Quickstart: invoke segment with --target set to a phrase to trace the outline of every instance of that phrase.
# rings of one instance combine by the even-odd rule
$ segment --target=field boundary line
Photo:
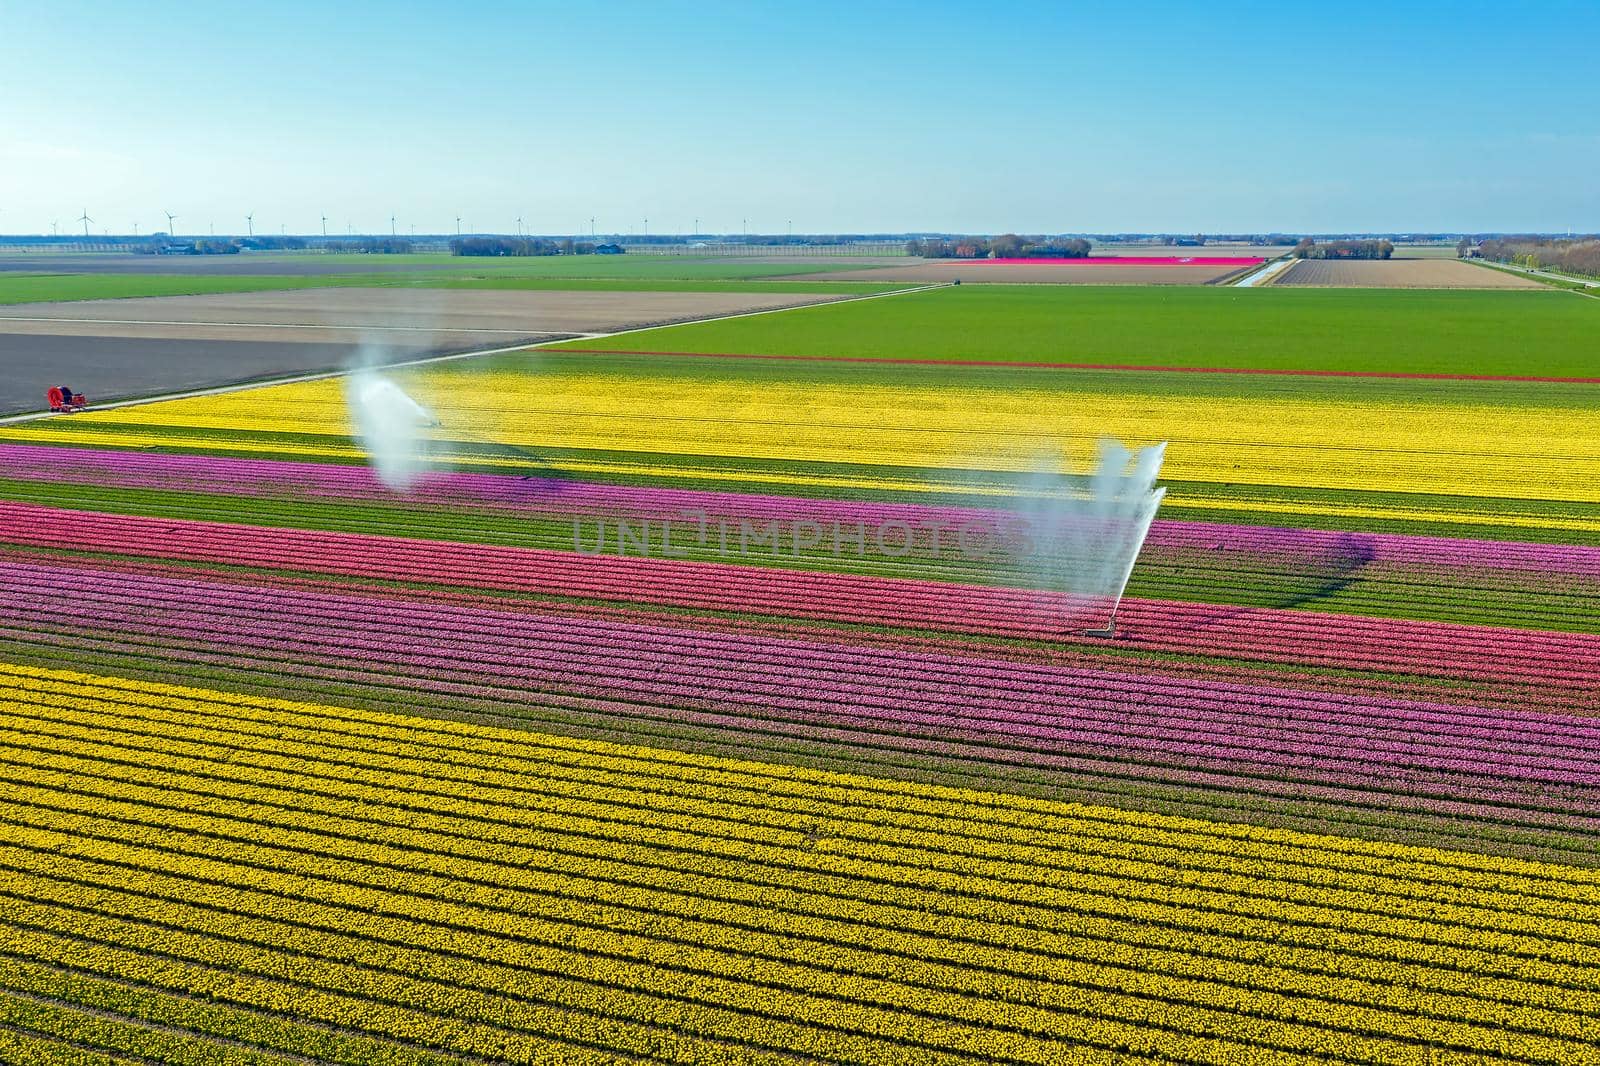
[[[981,367],[1010,367],[1026,369],[1045,369],[1218,374],[1350,377],[1394,379],[1600,384],[1600,377],[1574,377],[1507,375],[1487,375],[1290,368],[1206,367],[1153,364],[1120,364],[871,356],[837,356],[783,353],[695,352],[684,351],[587,348],[560,348],[551,351],[604,355],[613,355],[826,362],[901,365]]]
[[[1218,283],[1231,287],[1261,287],[1273,284],[1279,276],[1287,272],[1298,261],[1286,256],[1270,260],[1259,268],[1250,272],[1241,278],[1223,283]]]
[[[1488,269],[1530,278],[1547,286],[1582,295],[1600,298],[1600,279],[1560,273],[1555,271],[1531,268],[1504,262],[1474,258],[1463,261]]]
[[[806,308],[883,298],[947,287],[945,282],[916,287],[826,299],[705,318],[638,326],[607,333],[564,332],[560,337],[526,344],[436,355],[386,364],[381,369],[399,369],[441,362],[517,352],[539,352],[543,346],[569,339],[598,340],[645,331],[786,312]],[[252,389],[322,380],[345,376],[352,372],[349,367],[230,384],[193,390],[186,390],[95,404],[86,413],[175,400],[227,394]],[[11,425],[62,416],[50,411],[35,411],[0,417],[0,426]],[[224,325],[216,323],[174,323],[200,325]],[[380,329],[385,327],[358,327],[364,329]]]

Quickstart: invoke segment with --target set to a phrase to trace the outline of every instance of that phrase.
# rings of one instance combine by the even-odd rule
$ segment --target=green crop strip
[[[1029,361],[1219,368],[1297,369],[1376,373],[1488,374],[1575,377],[1600,377],[1600,306],[1551,292],[1520,291],[1240,289],[1203,287],[995,286],[941,288],[890,300],[793,312],[779,321],[735,320],[640,333],[600,342],[566,342],[565,347],[902,359]]]
[[[509,274],[475,274],[453,271],[418,273],[294,275],[152,275],[148,274],[0,275],[0,305],[190,295],[208,295],[329,288],[418,288],[460,290],[616,291],[621,292],[699,292],[840,295],[870,295],[905,288],[901,285],[853,281],[781,281],[725,279],[708,276],[701,280],[666,277],[550,277]]]

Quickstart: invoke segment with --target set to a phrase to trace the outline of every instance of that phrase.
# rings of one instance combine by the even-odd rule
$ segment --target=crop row
[[[1591,754],[1600,732],[1561,716],[1488,714],[1460,707],[1148,677],[1137,673],[1073,670],[966,658],[863,654],[854,646],[761,639],[613,623],[407,604],[276,590],[262,592],[183,581],[92,575],[94,586],[66,600],[51,600],[54,571],[0,566],[0,618],[15,626],[54,623],[72,629],[134,633],[247,648],[320,664],[349,660],[464,680],[493,662],[497,682],[533,692],[569,692],[665,706],[751,707],[825,725],[975,741],[1006,739],[1043,752],[1201,759],[1203,764],[1256,763],[1314,775],[1334,770],[1352,777],[1475,775],[1483,794],[1493,798],[1497,782],[1513,795],[1526,783],[1600,785],[1600,759]]]
[[[172,758],[144,745],[154,776],[138,787],[133,765],[65,754],[97,747],[89,737],[64,746],[60,773],[35,758],[11,771],[40,781],[32,791],[8,787],[8,801],[38,831],[14,844],[67,856],[44,877],[10,859],[8,918],[27,934],[141,946],[140,951],[414,1004],[417,983],[458,978],[467,990],[426,1000],[478,1017],[487,996],[514,994],[521,1005],[495,1008],[525,1018],[532,998],[685,1026],[694,1031],[810,1049],[842,1017],[861,1032],[854,1054],[875,1057],[868,1032],[893,1042],[984,1049],[980,1054],[1023,1061],[1047,1051],[1039,1039],[1133,1040],[1132,1050],[1187,1053],[1218,1062],[1249,1049],[1174,1045],[1174,1028],[1306,1053],[1345,1055],[1369,1061],[1425,1060],[1429,1043],[1534,1060],[1579,1052],[1594,1041],[1575,991],[1540,993],[1538,980],[1582,981],[1584,949],[1559,947],[1559,923],[1531,917],[1532,897],[1480,895],[1477,909],[1405,901],[1421,884],[1389,897],[1322,886],[1300,903],[1268,901],[1294,886],[1235,853],[1233,870],[1203,877],[1161,859],[1114,864],[1103,874],[1027,871],[1026,860],[976,861],[939,873],[947,809],[960,812],[950,831],[1004,831],[1010,820],[931,790],[787,771],[790,786],[899,796],[892,819],[932,802],[925,839],[906,837],[851,858],[832,852],[827,832],[847,811],[825,820],[815,847],[793,826],[786,844],[761,844],[747,813],[728,822],[722,838],[658,812],[653,782],[624,820],[614,803],[609,823],[501,788],[467,808],[409,791],[439,771],[475,773],[456,759],[417,763],[388,787],[355,779],[317,795],[295,783],[351,771],[308,754],[280,771],[225,757],[160,772]],[[1195,979],[1144,966],[1150,950],[1083,935],[1116,928],[1143,941],[1166,936],[1179,966],[1188,941],[1219,948],[1233,935],[1275,927],[1303,949],[1233,948],[1238,964],[1199,959],[1184,965]],[[1429,991],[1386,993],[1347,962],[1341,978],[1303,976],[1337,961],[1316,943],[1387,944],[1391,956],[1438,959],[1413,974]],[[649,963],[650,939],[700,928],[632,919],[633,934],[612,931],[599,899],[654,906],[658,898],[687,921],[726,927],[724,912],[751,928],[714,934],[697,953],[679,945]],[[1073,822],[1085,813],[1120,822],[1124,840],[1206,829],[1162,819],[1026,803],[1033,817]],[[1290,850],[1332,845],[1345,862],[1402,868],[1427,856],[1302,837]],[[448,888],[463,904],[429,912],[427,891],[409,901],[352,887],[366,879]],[[880,935],[860,928],[849,947],[824,948],[833,931],[874,916],[893,920]],[[360,716],[366,730],[405,743],[413,734],[408,720]],[[718,986],[715,1002],[773,1015],[758,1031],[702,1002]],[[528,744],[529,737],[452,725],[456,740]],[[695,789],[699,770],[743,769],[682,756],[668,759]],[[1212,827],[1213,846],[1270,849],[1223,827]],[[981,1013],[995,995],[1020,1001],[1002,1011],[1010,1028],[998,1030]],[[68,677],[42,676],[40,698],[67,711],[74,701],[53,693]],[[543,884],[565,904],[517,905],[515,896]],[[906,956],[864,975],[872,951],[892,950],[905,939]],[[562,930],[530,915],[567,914],[596,931]],[[1103,892],[1146,894],[1168,902],[1134,909]],[[1047,849],[1056,862],[1074,859],[1083,842],[1063,838]],[[608,760],[628,750],[564,742],[568,759],[591,749]],[[1016,959],[1012,971],[978,969],[988,959]],[[467,910],[468,896],[500,906],[490,914]],[[1499,864],[1501,880],[1542,868]],[[1055,910],[1075,906],[1099,909],[1089,920]],[[1248,959],[1262,952],[1285,959],[1276,969]],[[1430,926],[1453,918],[1489,928]],[[1189,925],[1189,935],[1161,931],[1171,921]],[[633,751],[665,772],[659,753]],[[724,905],[684,895],[712,891]],[[584,984],[611,971],[609,986]],[[130,697],[146,686],[118,685]]]
[[[531,720],[571,717],[552,707],[582,712],[615,734],[648,735],[652,722],[708,728],[755,748],[787,741],[841,746],[862,767],[901,753],[964,758],[1003,783],[1007,775],[1043,770],[1115,785],[1209,787],[1219,802],[1276,800],[1292,810],[1306,799],[1366,810],[1382,824],[1398,824],[1420,812],[1455,820],[1457,833],[1489,842],[1503,829],[1594,833],[1594,791],[1576,784],[1582,775],[1554,772],[1564,751],[1582,767],[1581,722],[1529,715],[1527,736],[1491,727],[1475,742],[1453,735],[1448,708],[1419,717],[1417,728],[1435,733],[1432,745],[1457,751],[1447,774],[1398,717],[1388,722],[1359,702],[1323,705],[1335,731],[1364,715],[1368,728],[1351,734],[1349,754],[1318,734],[1305,700],[1273,698],[1255,723],[1228,708],[1249,699],[1253,690],[1179,686],[1166,694],[1171,704],[1143,704],[1138,677],[1088,675],[1081,724],[1069,698],[1030,714],[1005,710],[1008,693],[967,687],[973,705],[994,705],[993,720],[961,730],[921,711],[921,700],[907,698],[891,663],[881,673],[881,693],[867,693],[830,707],[816,691],[799,698],[785,688],[786,660],[849,657],[849,649],[798,645],[770,648],[759,657],[747,641],[720,658],[686,651],[728,694],[693,675],[680,684],[629,658],[655,645],[663,658],[695,634],[599,629],[582,624],[547,648],[492,637],[455,640],[452,648],[403,652],[416,635],[373,630],[354,648],[340,642],[360,622],[346,623],[334,612],[300,621],[289,638],[249,638],[263,624],[248,615],[196,629],[188,607],[141,608],[151,619],[135,627],[155,660],[255,662],[273,687],[316,691],[315,679],[339,675],[368,687],[393,687],[387,705],[409,707],[420,694],[478,692],[497,709],[527,712]],[[1495,773],[1492,751],[1522,763],[1520,784]],[[13,632],[41,641],[49,631],[48,621],[15,621]],[[1299,733],[1328,754],[1306,757],[1281,738]],[[640,651],[598,651],[616,636],[628,636]],[[1405,750],[1421,748],[1410,773],[1397,773]],[[1019,728],[1014,718],[1054,722],[1056,730]],[[1464,707],[1454,732],[1470,732],[1475,713]],[[506,662],[489,681],[480,678],[482,662]],[[943,668],[982,670],[990,663],[954,661]],[[567,667],[536,669],[554,656],[568,659]],[[346,614],[361,614],[365,601],[343,602]],[[479,614],[470,624],[493,626],[497,617]],[[875,668],[868,662],[860,675],[871,686]],[[933,694],[947,685],[935,679],[921,690]],[[516,616],[499,616],[509,627],[524,624]],[[951,715],[973,715],[957,701]],[[894,712],[896,697],[914,712]],[[1108,698],[1122,692],[1126,708]],[[1479,760],[1475,773],[1463,760]]]
[[[872,529],[888,522],[904,523],[931,549],[934,529],[947,554],[956,548],[956,529],[972,529],[976,537],[1009,538],[1028,518],[1015,510],[800,498],[662,488],[644,488],[470,473],[439,473],[401,499],[383,486],[365,466],[356,466],[0,445],[7,476],[59,485],[64,477],[87,485],[197,491],[226,496],[269,496],[307,503],[403,499],[407,507],[493,506],[529,520],[540,516],[606,522],[672,519],[679,534],[696,532],[698,519],[794,524],[808,521],[830,531],[836,522],[850,532],[857,525]],[[1446,580],[1453,571],[1505,572],[1504,579],[1524,582],[1534,574],[1600,578],[1600,549],[1400,535],[1362,534],[1210,523],[1157,521],[1145,546],[1157,561],[1167,552],[1194,564],[1208,555],[1226,565],[1322,571],[1330,568],[1401,567],[1429,579]]]
[[[53,600],[49,572],[34,584],[14,587],[11,631],[38,640],[50,633],[109,626],[116,639],[168,660],[250,662],[284,681],[334,676],[396,689],[392,702],[408,707],[417,692],[480,692],[500,707],[563,707],[586,711],[622,734],[655,720],[709,726],[758,743],[790,738],[843,744],[869,762],[895,751],[958,754],[996,769],[1048,768],[1113,780],[1180,783],[1369,806],[1392,817],[1421,810],[1475,821],[1480,837],[1498,823],[1588,832],[1590,733],[1581,719],[1519,712],[1508,720],[1469,708],[1054,667],[670,629],[285,592],[260,593],[181,582],[111,580],[67,600]]]
[[[1600,583],[1586,576],[1529,570],[1360,561],[1365,549],[1330,545],[1322,555],[1268,554],[1229,550],[1219,541],[1213,549],[1146,547],[1130,588],[1135,596],[1270,607],[1297,606],[1337,612],[1579,631],[1594,631],[1593,603],[1600,598]],[[476,542],[570,551],[577,545],[607,554],[645,554],[664,556],[668,522],[653,519],[647,535],[637,519],[630,526],[631,547],[622,548],[619,519],[592,513],[560,518],[444,506],[235,496],[83,486],[72,489],[71,507],[174,518],[440,539],[464,538]],[[968,541],[966,552],[954,546],[959,539],[947,529],[937,535],[942,551],[932,548],[933,532],[911,526],[915,548],[882,555],[873,533],[862,533],[859,553],[842,526],[838,545],[827,526],[819,544],[808,540],[796,551],[794,529],[772,519],[774,533],[745,518],[708,519],[704,534],[680,515],[671,520],[672,554],[681,558],[895,577],[1030,586],[1039,584],[1045,575],[1003,542]],[[0,488],[10,499],[53,504],[62,498],[60,485],[8,482]],[[766,547],[743,555],[739,549],[744,527],[766,538]],[[815,537],[818,524],[807,519],[802,539]]]
[[[412,674],[353,667],[320,668],[311,664],[186,647],[170,651],[160,639],[107,641],[63,636],[36,629],[22,634],[38,652],[21,658],[47,666],[70,660],[117,672],[296,695],[304,699],[498,722],[588,736],[862,773],[883,774],[968,788],[1001,789],[1201,818],[1287,827],[1317,833],[1340,832],[1363,838],[1590,864],[1597,858],[1584,821],[1563,806],[1553,811],[1378,791],[1104,759],[1047,757],[1030,752],[857,731],[794,728],[777,719],[525,692],[510,686],[448,682]]]
[[[582,557],[568,553],[81,513],[9,503],[0,505],[0,536],[10,543],[273,568],[670,606],[1044,639],[1070,639],[1070,616],[1082,605],[1031,591],[661,560]],[[1507,680],[1584,689],[1600,678],[1599,639],[1585,635],[1323,615],[1300,612],[1137,601],[1127,604],[1126,627],[1142,650],[1202,655],[1235,648],[1249,656],[1310,666],[1383,670],[1459,679]]]
[[[123,1062],[302,1064],[306,1061],[381,1064],[385,1066],[460,1066],[461,1057],[429,1050],[420,1031],[407,1043],[329,1024],[311,1026],[284,1013],[284,996],[252,1009],[225,1001],[236,998],[244,982],[238,975],[217,974],[209,987],[196,986],[189,993],[89,971],[70,963],[42,964],[9,952],[0,952],[0,1001],[4,1001],[5,1023],[70,1044],[71,1049],[103,1048]],[[75,1057],[48,1058],[37,1039],[35,1052],[1,1060],[9,1062],[95,1062],[83,1049]],[[546,1049],[571,1056],[567,1061],[597,1063],[610,1060],[552,1043]],[[170,980],[176,967],[164,971]]]
[[[539,748],[528,734],[433,723],[419,736],[423,723],[384,715],[292,703],[262,711],[247,697],[185,696],[190,690],[120,682],[89,686],[91,695],[49,695],[45,704],[78,725],[77,744],[98,729],[115,728],[131,735],[127,743],[138,751],[143,735],[181,729],[186,720],[210,716],[192,741],[228,751],[261,745],[264,758],[281,749],[291,761],[298,756],[271,741],[272,731],[293,724],[320,738],[315,758],[351,769],[371,765],[380,773],[401,773],[421,760],[432,767],[429,778],[471,784],[489,776],[482,799],[504,804],[547,793],[555,780],[569,777],[603,787],[611,774],[624,773],[634,783],[647,776],[678,796],[711,797],[724,806],[736,798],[776,825],[788,826],[783,841],[792,844],[813,818],[872,818],[861,839],[878,842],[891,824],[920,833],[914,842],[923,865],[965,843],[971,831],[1000,847],[1027,846],[1033,862],[1040,862],[1039,841],[1067,832],[1081,839],[1053,861],[1081,862],[1087,851],[1107,848],[1127,859],[1131,826],[1142,826],[1136,833],[1181,851],[1184,869],[1224,855],[1231,870],[1246,854],[1309,865],[1316,874],[1294,874],[1282,868],[1253,871],[1274,882],[1324,884],[1328,877],[1405,876],[1414,883],[1403,894],[1416,898],[1419,880],[1435,881],[1449,897],[1461,885],[1511,891],[1529,899],[1547,893],[1526,877],[1550,877],[1557,867],[1452,854],[1448,869],[1402,863],[1403,856],[1427,855],[1436,865],[1446,853],[1390,848],[1382,860],[1329,859],[1306,846],[1329,849],[1331,838],[1302,836],[1053,804],[988,793],[940,790],[848,776],[840,779],[807,771],[576,740],[539,737]],[[64,730],[38,718],[37,695],[51,690],[28,671],[11,671],[15,715],[33,715],[32,730]],[[1562,888],[1553,890],[1566,899],[1600,875],[1561,870]],[[977,801],[1005,812],[1004,828],[974,817],[963,805]],[[406,734],[374,733],[375,725],[411,721]],[[656,789],[651,808],[674,809],[682,804]],[[1159,867],[1173,865],[1177,855],[1151,853],[1145,859]],[[694,765],[696,786],[676,780],[686,762]],[[1374,882],[1350,884],[1368,896],[1386,891]],[[558,751],[566,751],[564,771],[551,762]],[[228,731],[241,734],[231,745],[221,738]],[[1091,850],[1085,833],[1102,841]],[[209,753],[230,762],[238,756]],[[896,797],[889,808],[878,797]],[[1259,838],[1274,843],[1241,843]]]
[[[62,475],[34,454],[48,449],[17,447],[31,481],[8,480],[0,490],[15,500],[55,503],[65,476],[75,479],[72,507],[178,518],[480,542],[572,552],[579,545],[608,554],[668,554],[690,559],[983,584],[1037,585],[1046,576],[1024,547],[1022,518],[1016,512],[828,501],[663,489],[642,489],[467,474],[440,475],[440,479],[521,494],[522,506],[472,504],[470,492],[455,494],[427,488],[400,498],[378,487],[364,468],[241,460],[240,486],[226,484],[227,460],[200,492],[183,488],[186,476],[165,479],[94,462],[116,453],[67,451],[87,457],[87,470]],[[1367,614],[1580,631],[1594,630],[1593,607],[1600,589],[1582,549],[1393,536],[1386,537],[1199,523],[1157,523],[1136,570],[1132,590],[1138,596],[1240,605],[1313,607],[1349,614]],[[304,485],[298,472],[273,479],[262,468],[309,466]],[[132,462],[195,461],[194,457],[130,456]],[[148,482],[166,487],[118,488],[118,480]],[[740,548],[747,534],[756,538],[749,553]],[[633,545],[623,546],[624,523]]]
[[[539,372],[475,370],[469,379],[442,368],[417,377],[422,396],[448,425],[494,425],[497,441],[534,449],[584,449],[615,453],[771,458],[797,463],[844,463],[895,466],[917,471],[985,465],[1031,469],[1041,441],[1059,441],[1072,455],[1088,455],[1101,433],[1128,441],[1171,440],[1167,475],[1178,481],[1387,490],[1455,495],[1600,502],[1589,468],[1600,449],[1591,411],[1572,400],[1542,405],[1535,419],[1520,405],[1425,403],[1279,395],[1212,396],[1201,406],[1185,393],[1096,390],[1093,433],[1078,419],[1074,393],[1039,387],[977,388],[952,382],[854,377],[848,382],[766,378],[757,386],[737,376],[661,373],[635,367],[568,365]],[[118,426],[74,425],[74,436],[111,444],[117,433],[148,427],[201,446],[236,433],[309,434],[342,442],[349,429],[346,405],[337,382],[311,382],[251,391],[244,395],[182,400],[115,412]],[[476,400],[477,393],[499,391],[499,401]],[[499,412],[517,410],[514,423]]]
[[[1022,663],[1138,671],[1142,674],[1271,686],[1285,684],[1284,671],[1269,664],[1253,665],[1237,656],[1243,648],[1218,649],[1219,657],[1142,655],[1133,660],[1121,654],[1121,643],[1021,644],[947,633],[909,634],[859,628],[829,630],[814,623],[697,613],[692,626],[702,632],[757,634],[806,640],[844,640],[875,653],[973,656]],[[1517,711],[1541,710],[1584,713],[1594,702],[1582,689],[1570,690],[1550,685],[1428,678],[1386,673],[1368,677],[1358,673],[1299,670],[1292,677],[1297,690],[1364,696],[1368,695]],[[56,568],[61,582],[86,583],[73,575],[110,573],[159,577],[201,577],[211,585],[273,589],[286,588],[344,596],[353,592],[349,582],[337,576],[295,575],[281,571],[259,572],[206,564],[181,566],[130,556],[66,556],[46,550],[14,549],[9,556],[15,563]],[[683,626],[682,614],[664,607],[586,604],[540,599],[537,608],[549,615]],[[506,611],[510,604],[502,593],[389,582],[381,591],[385,599]]]
[[[849,696],[869,699],[884,691],[904,691],[959,720],[968,699],[981,700],[976,716],[998,699],[1006,708],[1042,711],[1046,722],[1059,718],[1059,700],[1081,701],[1091,711],[1100,690],[1110,691],[1121,721],[1125,710],[1149,702],[1170,717],[1176,696],[1209,695],[1219,700],[1214,711],[1231,719],[1288,727],[1307,716],[1319,731],[1352,723],[1412,735],[1443,725],[1448,733],[1488,740],[1535,736],[1541,752],[1553,743],[1586,752],[1593,738],[1591,728],[1567,715],[1487,712],[1453,703],[1401,699],[1377,689],[1361,696],[1309,691],[1280,675],[1273,684],[1231,682],[1226,675],[1191,680],[1151,678],[1140,665],[1103,659],[1093,666],[1061,662],[1026,662],[968,650],[921,651],[909,641],[887,647],[773,633],[703,629],[698,620],[529,612],[490,599],[458,604],[406,600],[352,589],[243,584],[176,570],[137,574],[80,565],[67,571],[78,592],[66,602],[52,603],[46,593],[62,584],[63,570],[46,562],[0,563],[0,587],[14,605],[35,607],[41,617],[79,618],[117,624],[137,604],[139,617],[155,617],[164,609],[178,622],[237,616],[255,623],[257,632],[279,637],[318,627],[308,638],[335,640],[388,632],[446,653],[458,647],[468,656],[474,640],[514,641],[535,648],[596,642],[585,650],[601,663],[634,661],[652,652],[694,660],[712,677],[721,676],[713,657],[740,660],[742,664],[792,663],[811,673],[848,680],[858,673],[877,675],[899,669],[904,676],[884,689],[878,676],[851,689]]]
[[[1285,672],[1269,664],[1253,665],[1244,647],[1219,648],[1209,655],[1143,655],[1130,660],[1124,643],[1087,642],[1020,643],[952,632],[900,632],[876,628],[834,626],[803,619],[760,618],[740,613],[696,612],[692,624],[703,631],[754,632],[806,639],[844,639],[863,646],[980,656],[1029,663],[1080,664],[1125,669],[1135,662],[1140,672],[1282,684]],[[1369,676],[1359,672],[1314,670],[1296,671],[1293,682],[1298,688],[1359,694],[1376,693],[1404,698],[1522,709],[1582,710],[1586,701],[1573,702],[1573,693],[1547,684],[1471,678],[1451,679],[1384,672]],[[154,557],[13,547],[6,556],[15,562],[59,568],[62,581],[71,581],[73,571],[108,572],[160,577],[201,576],[210,583],[267,589],[288,588],[345,595],[353,590],[345,576],[191,562],[169,563]],[[413,582],[389,581],[381,586],[384,597],[414,602],[504,610],[512,603],[562,615],[674,624],[682,623],[683,613],[666,605],[587,602]]]
[[[792,497],[655,487],[637,487],[477,473],[438,472],[403,497],[407,505],[500,507],[518,514],[680,520],[700,515],[761,521],[877,524],[897,520],[916,528],[1000,527],[1023,520],[1016,510]],[[367,466],[201,456],[154,454],[0,444],[0,463],[8,477],[60,484],[63,478],[91,485],[175,489],[229,495],[274,495],[311,500],[396,500]],[[1152,551],[1188,549],[1229,554],[1281,556],[1314,562],[1357,555],[1362,564],[1396,563],[1427,567],[1553,572],[1600,578],[1600,548],[1401,535],[1363,534],[1197,522],[1156,521],[1146,545]]]
[[[887,845],[918,849],[917,868],[967,875],[986,870],[1000,880],[1050,886],[1053,880],[1029,881],[1006,863],[1096,875],[1169,879],[1175,863],[1184,878],[1212,887],[1243,874],[1267,883],[1248,894],[1331,904],[1337,898],[1359,911],[1432,906],[1483,908],[1484,893],[1515,893],[1520,912],[1595,923],[1596,892],[1578,879],[1552,880],[1550,866],[1510,872],[1455,856],[1448,867],[1436,852],[1432,862],[1330,855],[1309,845],[1232,839],[1195,826],[1116,833],[1120,822],[1091,807],[1071,821],[1034,816],[1030,830],[914,810],[879,811],[859,792],[818,793],[773,775],[706,772],[711,781],[687,784],[675,777],[672,762],[539,751],[486,766],[471,753],[436,745],[348,744],[327,728],[290,740],[272,740],[260,725],[223,719],[202,727],[181,724],[183,711],[122,705],[98,714],[76,699],[17,698],[7,739],[14,752],[31,751],[30,772],[128,775],[152,785],[169,773],[212,778],[210,792],[234,780],[316,796],[338,814],[371,818],[374,804],[409,809],[403,820],[413,828],[450,826],[465,818],[481,821],[480,837],[518,841],[583,820],[589,827],[635,820],[648,810],[658,817],[650,833],[693,833],[737,850],[756,842],[780,850],[799,846],[823,824],[828,842],[816,859],[860,876]],[[228,766],[248,750],[260,750],[260,766],[241,770]],[[171,752],[142,754],[142,746],[165,737]],[[1479,916],[1472,924],[1494,930],[1506,921]],[[72,754],[52,754],[52,745],[64,745]],[[503,764],[521,764],[523,777]]]

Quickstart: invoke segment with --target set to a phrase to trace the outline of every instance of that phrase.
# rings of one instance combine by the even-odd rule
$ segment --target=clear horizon
[[[1323,11],[1248,2],[1217,10],[1153,2],[1105,13],[1041,3],[805,6],[621,4],[575,12],[564,5],[245,5],[127,7],[87,1],[45,7],[4,3],[5,61],[0,68],[0,234],[80,233],[86,209],[92,234],[164,231],[169,210],[181,235],[256,233],[316,235],[371,234],[451,233],[517,233],[607,233],[903,233],[1592,232],[1600,228],[1600,111],[1576,89],[1600,25],[1595,4],[1353,4]]]

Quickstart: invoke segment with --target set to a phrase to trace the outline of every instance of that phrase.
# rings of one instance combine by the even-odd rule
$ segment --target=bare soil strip
[[[484,329],[518,333],[597,332],[838,299],[827,295],[771,293],[333,288],[10,305],[0,311],[0,329],[7,319],[63,319],[103,321],[113,325],[130,322],[369,327],[373,328]]]
[[[1543,287],[1531,279],[1485,269],[1459,260],[1435,258],[1404,260],[1300,260],[1277,277],[1270,284],[1295,287],[1442,288],[1493,289],[1532,289]]]
[[[743,293],[377,289],[316,289],[18,305],[0,309],[0,414],[40,410],[49,386],[65,384],[98,400],[197,390],[347,367],[358,353],[385,362],[410,360],[438,354],[540,342],[833,301],[845,297],[772,293]]]

